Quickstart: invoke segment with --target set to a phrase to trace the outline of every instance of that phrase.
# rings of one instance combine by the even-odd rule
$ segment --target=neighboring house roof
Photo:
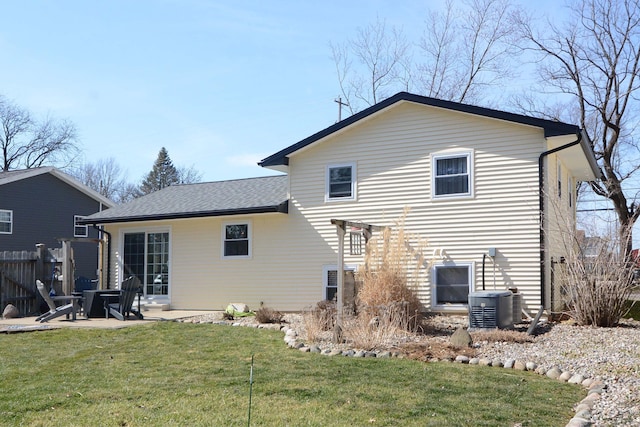
[[[204,217],[275,212],[288,213],[288,179],[286,175],[192,184],[173,185],[133,200],[129,202],[86,217],[82,223],[95,224]]]
[[[64,182],[79,191],[101,203],[107,208],[114,206],[115,203],[89,187],[83,184],[71,176],[54,167],[39,167],[37,168],[33,168],[0,172],[0,186],[9,184],[18,181],[30,178],[44,174],[50,174]]]
[[[576,135],[580,134],[580,128],[574,125],[496,110],[412,94],[405,92],[401,92],[393,96],[329,127],[294,144],[262,160],[258,164],[264,167],[270,167],[279,170],[278,166],[288,166],[289,155],[310,145],[326,137],[342,130],[358,122],[371,117],[383,110],[402,102],[410,102],[465,113],[537,127],[543,129],[545,138],[564,135]],[[595,159],[588,159],[592,167],[596,164]],[[582,149],[592,150],[587,145]]]

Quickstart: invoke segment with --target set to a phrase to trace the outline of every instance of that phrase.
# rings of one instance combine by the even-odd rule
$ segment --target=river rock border
[[[543,367],[532,361],[522,361],[514,359],[500,360],[493,360],[486,358],[470,358],[464,355],[460,355],[452,359],[432,359],[428,362],[448,362],[481,366],[496,367],[521,371],[530,371],[560,381],[583,386],[587,391],[587,396],[574,406],[575,414],[564,427],[587,427],[593,425],[592,412],[595,402],[599,400],[608,387],[599,379],[586,377],[555,366],[548,368]],[[197,323],[207,323],[225,325],[251,327],[261,329],[278,330],[284,332],[284,341],[288,347],[303,352],[316,353],[327,356],[338,356],[362,358],[404,358],[403,353],[396,351],[378,350],[370,351],[347,348],[323,348],[316,344],[306,344],[300,340],[297,332],[287,324],[258,324],[254,322],[233,322],[216,320],[210,321],[187,319],[179,319],[178,322]]]

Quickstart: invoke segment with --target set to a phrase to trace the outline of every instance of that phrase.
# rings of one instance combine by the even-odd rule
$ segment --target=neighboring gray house
[[[92,279],[97,277],[98,259],[98,242],[82,242],[83,238],[99,238],[98,231],[90,226],[77,224],[79,218],[113,206],[113,202],[54,167],[42,167],[29,169],[0,172],[0,251],[35,251],[36,244],[43,243],[49,248],[61,248],[60,238],[79,240],[71,244],[74,250],[75,276],[84,276]]]

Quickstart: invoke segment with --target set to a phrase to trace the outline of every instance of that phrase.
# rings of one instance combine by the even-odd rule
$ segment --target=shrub
[[[378,236],[374,236],[367,244],[367,251],[363,268],[358,270],[356,276],[358,283],[356,302],[357,313],[363,313],[370,318],[374,316],[392,319],[399,322],[397,326],[410,327],[418,324],[418,319],[422,306],[416,292],[415,287],[421,268],[427,267],[428,263],[423,255],[423,250],[426,246],[426,242],[415,237],[405,231],[405,219],[408,213],[406,209],[394,228],[385,228]]]
[[[255,317],[258,323],[281,323],[283,319],[283,314],[280,312],[267,307],[261,306],[255,313]]]
[[[386,348],[411,335],[416,330],[417,322],[416,317],[407,312],[408,308],[408,304],[402,303],[396,303],[383,307],[378,307],[374,310],[370,310],[361,312],[356,316],[349,317],[345,320],[343,330],[345,339],[355,347],[367,350],[372,350],[378,348]]]
[[[326,300],[317,303],[315,307],[310,308],[303,311],[302,318],[303,332],[309,342],[319,342],[326,334],[324,333],[331,330],[334,328],[336,320],[336,306],[334,302]]]
[[[554,267],[554,276],[560,285],[565,307],[569,315],[580,325],[607,327],[616,326],[627,310],[627,302],[633,288],[634,264],[625,253],[626,242],[620,240],[620,236],[627,235],[619,230],[612,230],[603,234],[599,228],[600,235],[595,234],[588,239],[573,230],[570,225],[560,221],[559,232],[564,246],[565,256]]]

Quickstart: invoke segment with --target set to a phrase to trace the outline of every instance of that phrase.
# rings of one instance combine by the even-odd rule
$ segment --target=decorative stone
[[[11,304],[7,304],[3,312],[2,316],[4,319],[17,318],[20,316],[19,310],[13,305]]]
[[[391,356],[391,352],[387,351],[382,351],[376,356],[379,358],[390,358]]]
[[[496,367],[503,367],[504,365],[504,364],[501,360],[497,359],[491,361],[491,365],[489,366]]]
[[[454,347],[461,348],[466,348],[471,347],[473,342],[471,336],[467,330],[463,328],[458,328],[452,335],[450,338],[450,342]]]
[[[541,375],[545,375],[547,371],[543,366],[538,366],[535,370],[535,372]]]
[[[587,427],[592,425],[591,421],[588,420],[583,418],[575,417],[569,421],[569,422],[566,427]]]
[[[485,358],[481,358],[480,360],[479,358],[478,365],[481,366],[489,366],[491,365],[491,361],[489,359]]]
[[[373,358],[377,357],[377,354],[375,352],[371,351],[366,351],[365,353],[365,357],[369,358]]]
[[[310,347],[304,346],[303,346],[298,349],[302,352],[310,352]]]
[[[568,381],[568,383],[575,384],[581,384],[584,380],[584,376],[579,374],[574,374]]]
[[[361,358],[365,357],[365,351],[363,350],[357,350],[359,351],[355,352],[354,357]]]
[[[518,361],[517,360],[514,364],[513,369],[521,371],[525,371],[526,370],[526,366],[525,363]]]
[[[573,375],[571,372],[567,371],[563,372],[562,373],[558,378],[561,381],[567,382]]]
[[[469,360],[469,364],[472,365],[478,365],[479,363],[479,358],[472,358]]]
[[[582,386],[586,387],[587,389],[593,383],[594,379],[592,378],[587,378],[582,382]]]
[[[459,355],[455,358],[455,362],[459,363],[468,364],[470,360],[468,356],[460,355]]]
[[[558,379],[562,373],[562,372],[558,367],[554,367],[552,368],[546,372],[546,376],[553,379]]]
[[[504,362],[504,368],[507,369],[513,369],[515,362],[515,360],[513,359],[509,359]]]
[[[526,362],[525,366],[527,371],[534,371],[536,370],[538,366],[536,363],[532,362]]]

